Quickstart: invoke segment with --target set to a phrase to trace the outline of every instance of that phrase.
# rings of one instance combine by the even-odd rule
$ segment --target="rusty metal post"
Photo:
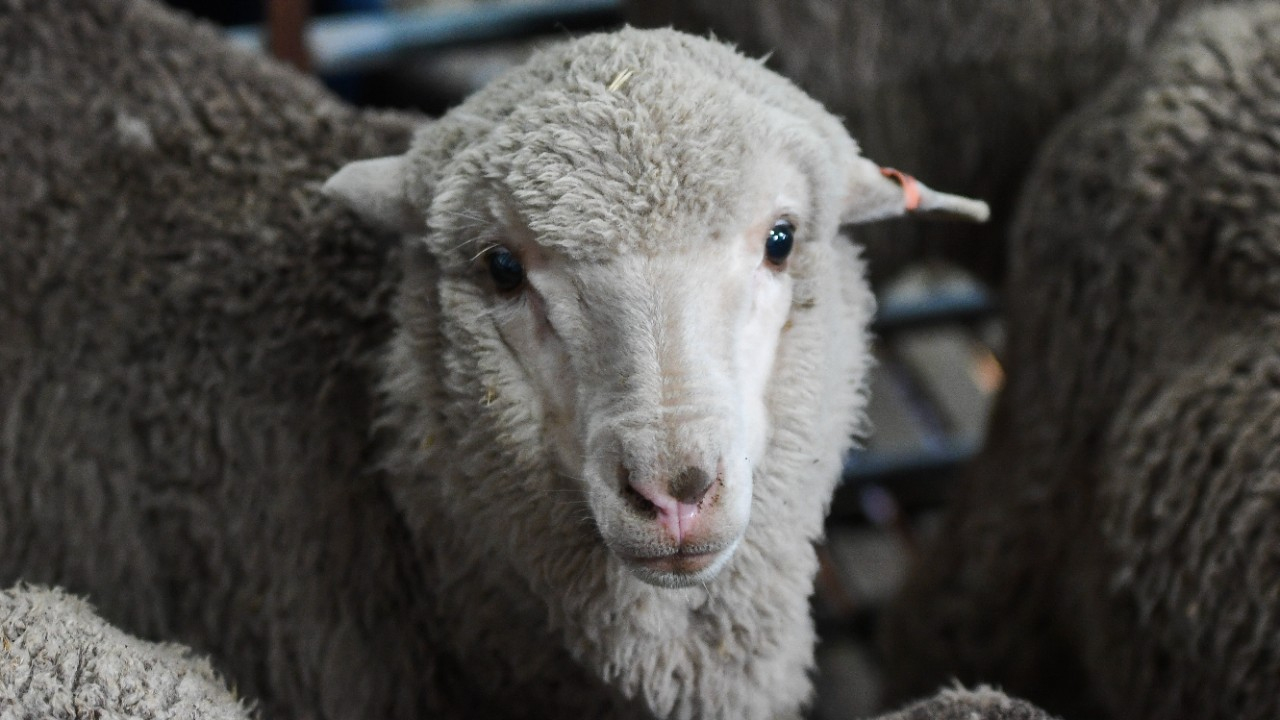
[[[305,35],[310,13],[310,0],[267,0],[267,26],[268,50],[275,57],[294,66],[304,72],[310,72],[312,66],[310,54]]]

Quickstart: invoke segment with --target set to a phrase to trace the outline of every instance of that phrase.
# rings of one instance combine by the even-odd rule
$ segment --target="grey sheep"
[[[1138,56],[1180,12],[1221,0],[946,0],[813,0],[725,2],[718,0],[630,0],[624,4],[628,19],[642,26],[668,25],[694,32],[711,31],[756,53],[770,53],[771,64],[842,117],[869,157],[888,157],[941,184],[965,188],[991,201],[993,221],[984,225],[893,224],[863,232],[873,277],[883,277],[925,251],[961,261],[993,283],[1002,283],[1006,253],[1004,240],[1017,196],[1038,148],[1067,113],[1092,96],[1127,62]]]
[[[817,540],[845,447],[859,422],[871,300],[856,247],[837,233],[838,225],[922,211],[983,218],[985,204],[939,193],[865,159],[836,119],[790,84],[722,45],[668,31],[597,35],[549,50],[410,137],[418,118],[353,112],[284,70],[225,47],[216,36],[142,0],[0,1],[0,289],[0,586],[24,579],[89,596],[108,621],[142,637],[182,643],[208,655],[270,717],[797,717],[810,694],[814,635],[808,607]],[[322,190],[395,232],[374,231],[322,194]]]
[[[104,623],[84,601],[55,590],[40,588],[16,588],[0,592],[0,720],[65,720],[88,717],[126,717],[141,720],[249,720],[251,712],[230,693],[205,660],[191,657],[182,647],[141,642]]]
[[[1280,352],[1280,18],[1277,3],[1256,3],[1202,11],[1181,22],[1150,54],[1066,124],[1049,145],[1026,189],[1013,239],[1007,387],[996,414],[992,439],[894,609],[886,633],[889,669],[900,697],[927,690],[948,677],[994,682],[1051,708],[1121,718],[1259,719],[1280,717]]]

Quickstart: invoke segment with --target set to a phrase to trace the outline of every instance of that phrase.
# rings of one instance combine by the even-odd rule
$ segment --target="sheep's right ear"
[[[398,155],[357,161],[347,164],[325,182],[322,188],[324,194],[341,202],[365,219],[382,227],[406,233],[423,232],[425,223],[408,202],[404,193],[410,163],[404,155]]]
[[[990,214],[988,205],[983,201],[933,190],[911,176],[896,170],[882,167],[858,155],[849,171],[846,197],[841,219],[843,224],[857,224],[906,215],[924,215],[980,222],[986,221]]]

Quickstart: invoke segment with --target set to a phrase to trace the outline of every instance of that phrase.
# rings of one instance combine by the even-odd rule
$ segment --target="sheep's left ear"
[[[982,201],[935,191],[909,175],[889,168],[884,168],[860,156],[855,159],[848,175],[849,183],[841,219],[843,224],[857,224],[906,215],[924,215],[982,222],[989,218],[989,206]]]
[[[425,228],[423,220],[413,209],[405,197],[406,182],[410,164],[404,155],[355,161],[345,165],[326,181],[322,188],[323,193],[338,200],[367,220],[382,227],[407,233],[422,232]]]

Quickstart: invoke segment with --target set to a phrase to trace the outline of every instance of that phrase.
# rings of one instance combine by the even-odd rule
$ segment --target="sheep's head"
[[[863,158],[837,121],[784,80],[715,43],[666,32],[629,32],[586,39],[540,58],[423,131],[407,155],[352,163],[331,179],[326,189],[368,216],[403,229],[428,258],[432,287],[449,348],[426,372],[447,374],[445,397],[422,398],[443,407],[467,407],[441,423],[462,423],[478,404],[496,402],[494,437],[522,464],[517,483],[545,462],[569,487],[529,487],[552,503],[570,500],[557,492],[580,493],[605,545],[634,573],[652,585],[681,586],[709,580],[727,563],[746,531],[753,504],[753,480],[777,443],[800,444],[799,428],[778,427],[780,390],[792,382],[805,384],[815,415],[830,410],[835,439],[851,430],[861,378],[833,353],[866,353],[862,337],[871,307],[858,266],[837,235],[839,225],[905,213],[904,184]],[[922,208],[980,215],[986,207],[909,184]],[[838,441],[804,451],[835,456]],[[779,350],[794,344],[786,369]],[[830,485],[825,493],[808,501],[824,508]],[[839,400],[824,411],[823,391]]]

